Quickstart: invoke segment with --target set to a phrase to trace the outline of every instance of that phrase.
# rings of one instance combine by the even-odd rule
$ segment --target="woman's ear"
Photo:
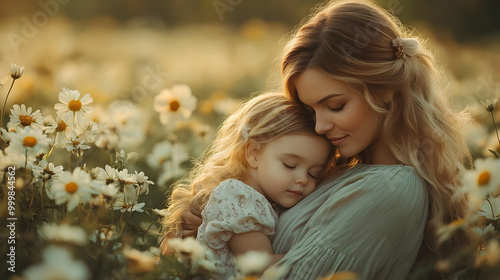
[[[258,160],[260,148],[260,145],[250,141],[245,145],[245,154],[246,160],[249,166],[256,169],[258,166]]]

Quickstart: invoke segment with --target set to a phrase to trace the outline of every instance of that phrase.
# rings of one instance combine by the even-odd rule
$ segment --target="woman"
[[[433,57],[418,38],[413,38],[397,19],[372,2],[347,0],[329,3],[320,9],[294,33],[284,51],[282,62],[282,73],[285,90],[289,97],[307,108],[315,120],[315,132],[325,135],[336,148],[342,162],[313,193],[280,216],[273,242],[274,253],[286,255],[277,265],[288,265],[289,273],[282,279],[314,279],[341,271],[353,271],[363,279],[404,279],[408,274],[421,248],[438,254],[447,253],[448,246],[436,243],[436,228],[465,216],[466,199],[457,195],[465,163],[470,158],[462,129],[463,117],[452,112],[447,105]],[[455,246],[468,243],[466,239],[453,240]]]

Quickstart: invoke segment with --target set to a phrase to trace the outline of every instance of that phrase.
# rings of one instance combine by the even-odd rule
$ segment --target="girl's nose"
[[[307,172],[301,172],[296,176],[295,181],[295,183],[300,185],[305,186],[307,184],[308,176]]]

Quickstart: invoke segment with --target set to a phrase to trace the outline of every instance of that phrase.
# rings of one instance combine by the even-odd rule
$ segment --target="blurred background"
[[[117,98],[126,98],[138,91],[144,77],[151,73],[161,73],[158,85],[145,87],[149,94],[176,83],[187,83],[199,99],[216,92],[223,92],[236,97],[246,97],[251,92],[263,90],[272,76],[278,54],[288,33],[323,0],[201,0],[197,1],[159,0],[140,1],[130,0],[85,1],[53,0],[25,1],[1,0],[0,5],[0,66],[0,76],[8,73],[8,63],[13,62],[26,66],[26,77],[21,94],[16,95],[23,103],[27,97],[36,98],[41,94],[52,101],[61,87],[75,88],[83,92],[92,92],[104,102]],[[493,83],[498,82],[500,31],[500,3],[495,0],[440,0],[378,0],[382,6],[393,11],[405,24],[415,28],[429,43],[454,82],[480,84],[483,79]],[[462,85],[454,87],[454,93],[465,94],[472,89]]]
[[[186,145],[190,157],[197,157],[210,141],[214,130],[241,100],[256,92],[276,88],[278,56],[288,34],[318,5],[325,2],[314,0],[201,0],[197,1],[163,0],[138,1],[134,0],[81,1],[59,0],[20,1],[2,0],[0,4],[0,82],[4,85],[0,92],[3,101],[9,85],[9,62],[25,66],[25,74],[17,81],[6,108],[22,103],[39,110],[45,115],[53,113],[58,94],[63,87],[91,94],[96,111],[118,100],[130,101],[142,116],[134,133],[142,135],[129,145],[121,145],[126,152],[137,152],[142,156],[152,152],[154,144],[167,139],[182,139],[182,133],[172,134],[160,124],[157,113],[152,110],[155,96],[162,90],[178,84],[187,84],[198,101],[192,118],[197,124],[198,141],[190,136],[180,141]],[[500,3],[496,0],[379,0],[381,5],[399,17],[405,25],[416,28],[417,33],[426,38],[448,79],[450,99],[458,110],[466,109],[474,116],[470,129],[470,146],[475,156],[484,156],[486,147],[496,147],[491,118],[479,101],[500,96]],[[162,170],[147,163],[143,156],[135,163],[156,181]],[[174,176],[159,183],[167,186]],[[188,169],[188,164],[178,175]]]

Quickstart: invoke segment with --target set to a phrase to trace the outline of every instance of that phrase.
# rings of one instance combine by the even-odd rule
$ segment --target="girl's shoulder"
[[[252,188],[252,187],[237,179],[227,179],[223,181],[213,190],[213,192],[220,191],[226,191],[245,192],[256,192],[256,190]]]
[[[226,198],[231,197],[239,199],[245,198],[247,199],[251,199],[267,201],[267,199],[260,193],[250,186],[241,181],[237,179],[226,179],[219,184],[212,192],[211,196],[220,197],[224,197]]]

